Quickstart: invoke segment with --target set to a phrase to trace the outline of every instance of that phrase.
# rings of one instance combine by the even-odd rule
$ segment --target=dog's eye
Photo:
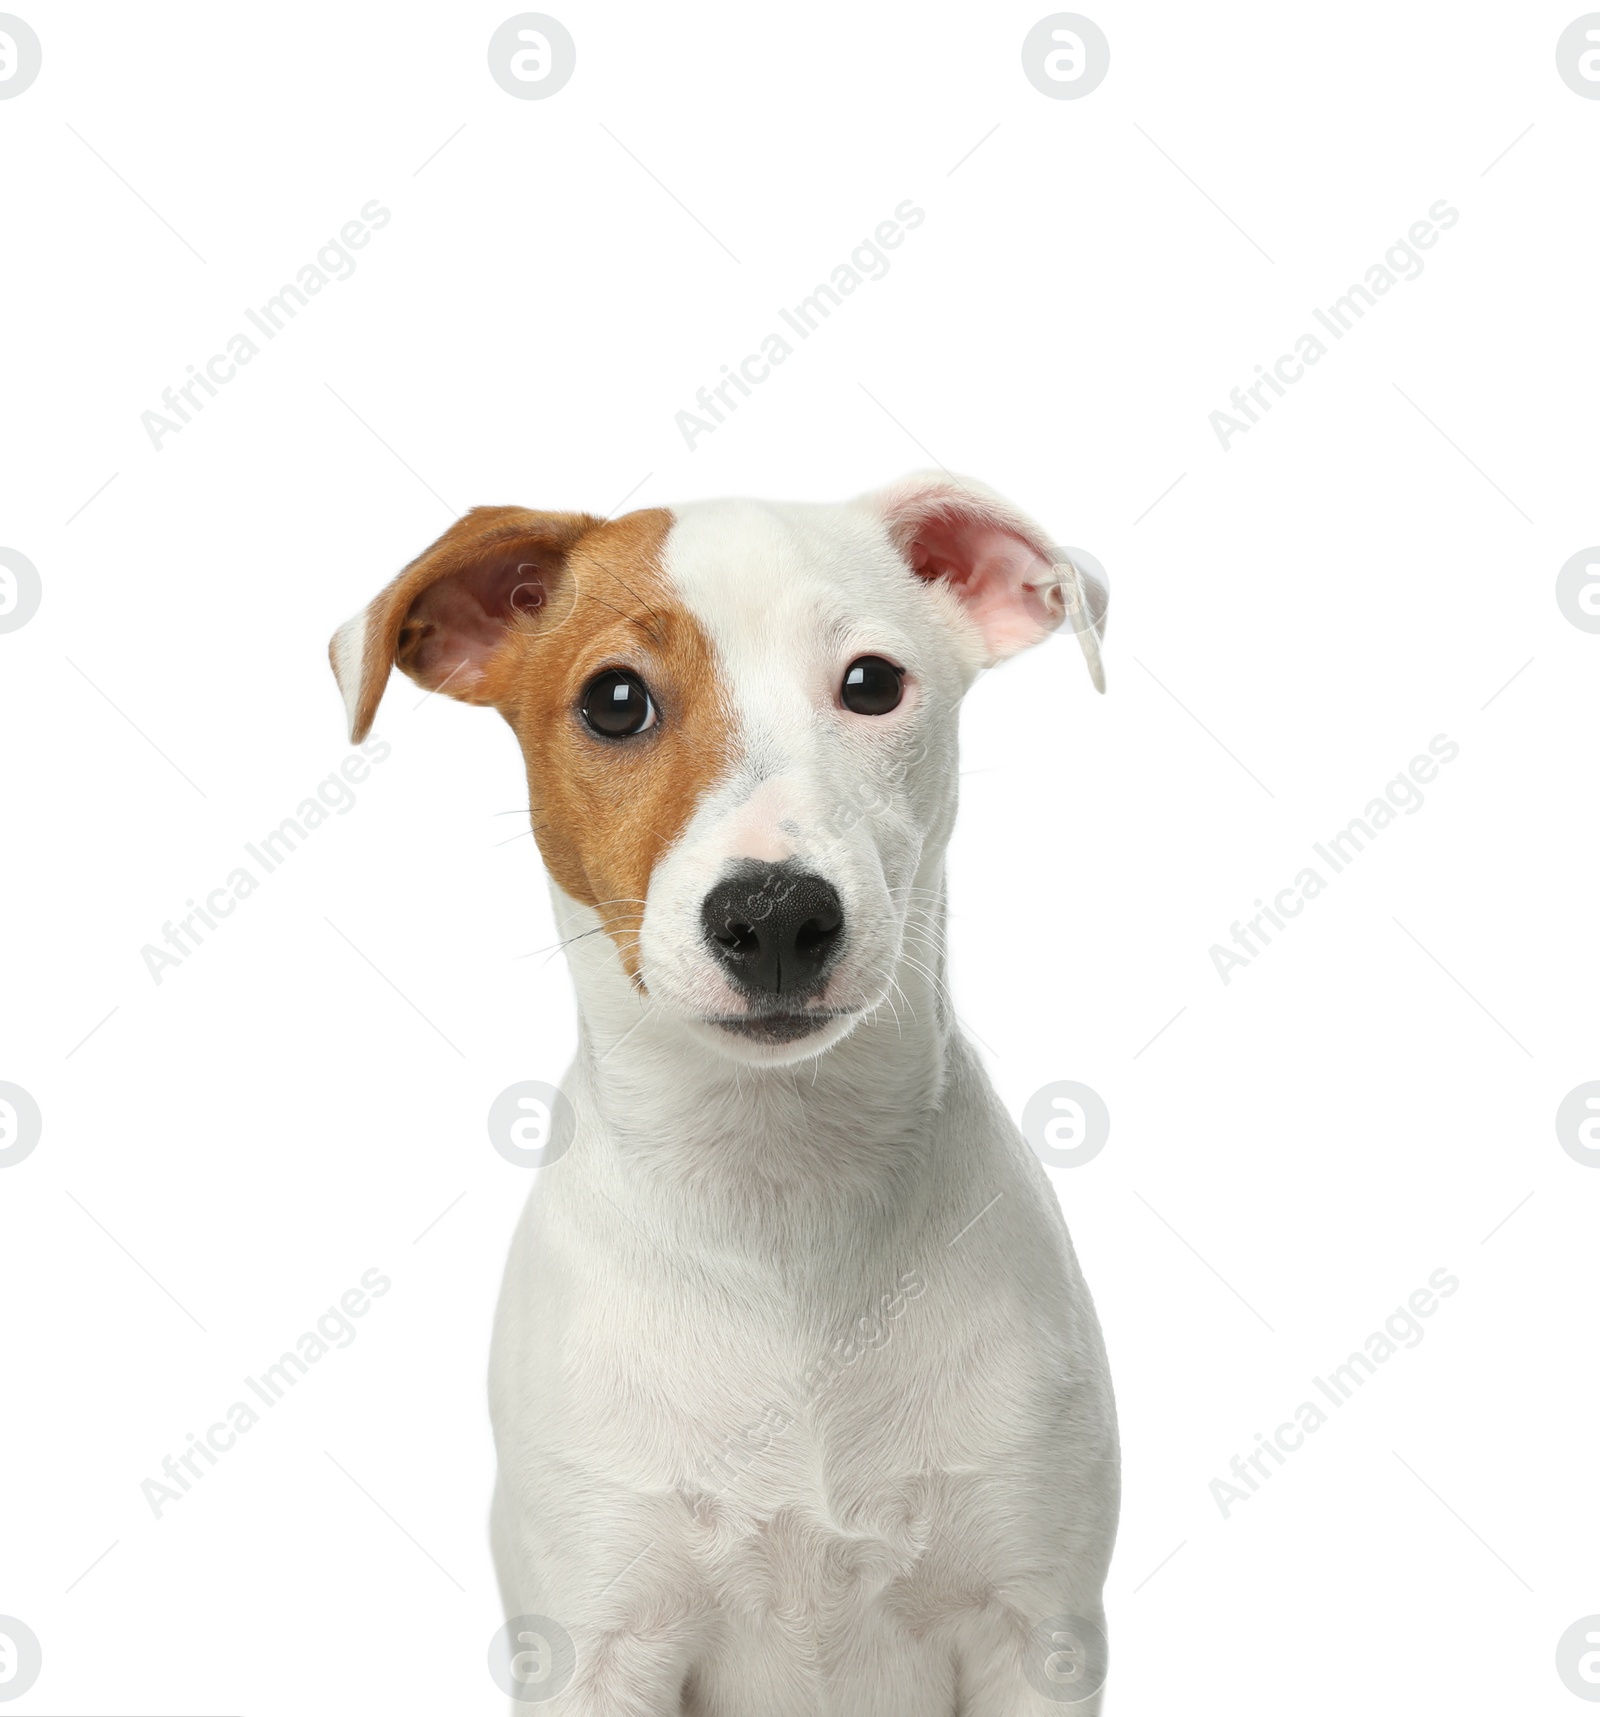
[[[902,671],[883,658],[865,655],[852,663],[847,670],[841,688],[841,700],[847,709],[865,715],[882,715],[892,710],[902,701]]]
[[[587,726],[598,735],[611,739],[630,738],[656,725],[657,711],[648,689],[640,679],[629,673],[613,670],[599,675],[586,689],[580,705],[581,714]]]

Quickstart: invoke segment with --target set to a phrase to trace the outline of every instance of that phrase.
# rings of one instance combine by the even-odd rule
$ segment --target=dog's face
[[[1096,682],[1104,592],[1054,553],[1038,528],[985,490],[938,475],[915,478],[843,506],[807,506],[724,500],[635,513],[616,520],[481,507],[457,523],[333,640],[332,657],[357,740],[369,728],[392,663],[425,687],[498,708],[516,731],[526,759],[534,832],[554,882],[608,934],[619,973],[694,1036],[741,1060],[773,1064],[819,1053],[888,999],[902,958],[937,963],[917,932],[929,909],[916,884],[922,858],[946,843],[956,804],[956,709],[976,672],[1073,618]]]

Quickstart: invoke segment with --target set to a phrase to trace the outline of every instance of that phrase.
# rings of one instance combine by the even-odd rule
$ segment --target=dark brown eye
[[[581,716],[592,732],[609,739],[623,739],[638,735],[657,724],[657,711],[649,692],[642,681],[632,674],[613,670],[599,675],[585,691],[580,706]]]
[[[882,715],[894,709],[902,701],[902,671],[883,658],[866,655],[853,662],[846,671],[841,687],[841,700],[847,709],[865,715]]]

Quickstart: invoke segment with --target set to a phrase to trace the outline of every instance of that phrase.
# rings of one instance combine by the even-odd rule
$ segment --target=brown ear
[[[351,743],[360,743],[370,729],[393,664],[419,684],[468,702],[484,702],[485,669],[518,616],[536,614],[557,598],[570,549],[600,521],[586,514],[548,513],[507,506],[474,508],[412,562],[363,610],[338,630],[330,643],[330,660],[347,708]]]

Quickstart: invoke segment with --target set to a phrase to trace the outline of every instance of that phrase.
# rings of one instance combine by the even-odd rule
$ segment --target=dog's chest
[[[669,1411],[655,1422],[650,1470],[639,1474],[642,1491],[672,1498],[679,1542],[712,1605],[721,1613],[815,1618],[860,1614],[863,1604],[881,1603],[914,1628],[972,1600],[978,1565],[990,1562],[996,1524],[984,1496],[1011,1462],[1018,1419],[1026,1415],[1026,1357],[1013,1332],[954,1330],[932,1311],[949,1297],[928,1297],[920,1275],[895,1275],[827,1342],[759,1340],[755,1328],[729,1332],[695,1363],[665,1342],[645,1364]],[[636,1347],[628,1360],[636,1387],[643,1381]],[[964,1364],[980,1346],[986,1359],[981,1368]]]
[[[695,1474],[675,1489],[682,1512],[682,1546],[709,1601],[721,1615],[751,1619],[786,1617],[813,1634],[812,1649],[824,1647],[832,1620],[861,1615],[865,1606],[884,1605],[908,1621],[931,1621],[960,1601],[962,1582],[948,1555],[937,1554],[962,1514],[974,1481],[942,1466],[912,1465],[912,1450],[870,1433],[869,1415],[838,1404],[812,1404],[799,1416],[774,1409],[753,1420],[749,1434],[723,1444],[707,1474]]]

